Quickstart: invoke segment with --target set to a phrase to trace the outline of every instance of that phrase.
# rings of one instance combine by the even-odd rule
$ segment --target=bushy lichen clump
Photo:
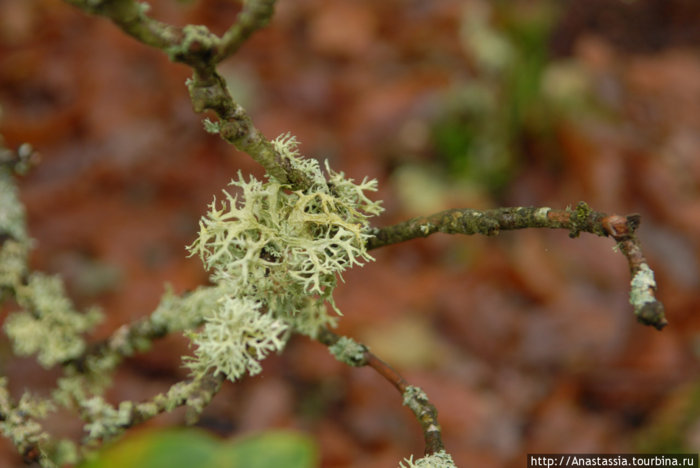
[[[226,192],[223,202],[213,201],[207,214],[200,223],[199,236],[189,248],[192,254],[198,254],[211,273],[213,281],[226,290],[225,298],[221,300],[216,313],[204,317],[206,325],[200,333],[192,334],[197,347],[196,360],[189,365],[198,370],[213,368],[236,380],[246,370],[251,374],[259,371],[259,367],[251,362],[263,358],[265,353],[282,349],[289,330],[315,336],[320,327],[333,325],[336,318],[325,309],[326,301],[339,313],[333,301],[332,293],[342,272],[350,267],[372,259],[366,251],[365,244],[368,234],[368,218],[381,212],[381,206],[366,196],[366,192],[376,190],[376,181],[365,179],[358,184],[326,166],[326,177],[316,160],[300,158],[295,137],[284,135],[273,141],[275,149],[295,169],[303,172],[313,183],[305,190],[295,190],[273,177],[264,182],[251,178],[247,181],[240,175],[230,183],[241,191],[235,195]],[[246,333],[234,332],[232,323],[245,323]],[[229,341],[235,334],[240,343],[232,345]]]
[[[19,355],[37,354],[38,361],[46,368],[76,357],[83,352],[85,345],[82,335],[91,329],[100,319],[100,315],[95,308],[83,314],[77,311],[67,296],[60,278],[36,272],[30,273],[27,264],[27,256],[32,243],[27,234],[24,211],[17,195],[17,190],[10,171],[0,166],[0,300],[5,295],[13,295],[21,311],[11,313],[5,320],[4,329],[12,341],[14,351]]]
[[[43,430],[37,419],[41,419],[54,409],[48,401],[34,398],[26,392],[17,403],[13,403],[8,388],[8,380],[4,377],[0,377],[0,412],[3,416],[0,426],[0,430],[4,436],[9,438],[20,451],[46,440],[48,436]]]
[[[101,315],[97,309],[89,309],[87,313],[79,313],[68,298],[65,292],[62,281],[57,277],[35,272],[28,277],[28,285],[16,285],[16,298],[23,311],[13,313],[8,316],[4,325],[7,334],[12,338],[14,351],[19,355],[37,354],[38,362],[47,368],[54,365],[77,357],[85,350],[85,344],[82,335],[92,329],[101,319]]]
[[[234,379],[247,372],[253,375],[262,371],[259,361],[265,358],[268,353],[281,350],[286,342],[286,332],[288,328],[285,322],[275,318],[270,314],[260,314],[261,303],[247,299],[224,297],[221,306],[215,309],[211,315],[205,318],[206,324],[201,332],[193,334],[193,340],[196,346],[195,357],[187,364],[200,375],[212,369]]]
[[[11,291],[20,283],[22,277],[27,273],[27,257],[31,242],[27,235],[24,209],[19,200],[17,190],[10,171],[4,167],[0,167],[0,299],[7,293]]]
[[[403,461],[409,464],[407,466],[400,462],[399,468],[455,468],[456,466],[450,455],[446,451],[441,451],[414,461],[413,456]]]

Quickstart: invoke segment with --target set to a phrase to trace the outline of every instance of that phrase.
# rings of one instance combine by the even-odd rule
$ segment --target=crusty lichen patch
[[[646,263],[643,263],[631,281],[630,302],[637,314],[645,304],[657,301],[656,300],[652,292],[656,289],[656,284],[653,272]]]

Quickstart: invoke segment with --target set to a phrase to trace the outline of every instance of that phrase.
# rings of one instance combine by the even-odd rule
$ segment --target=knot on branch
[[[662,330],[668,323],[668,322],[665,316],[665,310],[663,304],[657,300],[643,304],[636,313],[638,322],[643,324],[652,326],[658,330]]]
[[[638,214],[632,214],[625,217],[618,215],[611,215],[606,217],[601,220],[601,224],[607,235],[609,235],[619,242],[630,238],[635,232],[639,226],[641,221],[641,216]]]
[[[197,69],[213,68],[213,60],[220,42],[220,39],[215,34],[211,33],[207,27],[202,25],[185,25],[181,31],[181,39],[176,43],[165,50],[171,60],[175,62],[185,63]]]

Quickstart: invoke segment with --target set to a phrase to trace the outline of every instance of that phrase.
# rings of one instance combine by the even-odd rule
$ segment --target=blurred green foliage
[[[217,438],[201,430],[192,429],[140,430],[101,451],[97,457],[82,464],[79,468],[219,468],[223,467],[232,468],[240,467],[249,468],[310,468],[318,466],[318,451],[312,439],[296,433],[283,431],[270,431],[257,435],[231,441]]]
[[[585,71],[564,62],[551,62],[549,55],[550,34],[558,16],[558,4],[550,1],[526,2],[501,1],[497,2],[484,2],[474,1],[465,7],[460,34],[462,44],[471,66],[471,76],[446,95],[442,110],[432,124],[431,133],[433,148],[438,159],[451,179],[475,185],[489,193],[496,194],[507,185],[527,157],[525,141],[532,138],[540,140],[552,139],[555,121],[572,110],[577,111],[585,106],[588,89]]]
[[[635,447],[639,452],[654,453],[693,453],[697,451],[700,437],[700,379],[676,388],[665,401],[663,405],[653,414],[637,435],[635,442]]]

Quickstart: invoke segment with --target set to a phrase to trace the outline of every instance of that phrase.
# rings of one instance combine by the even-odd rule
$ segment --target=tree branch
[[[425,444],[425,455],[430,455],[445,449],[441,436],[441,429],[437,419],[437,409],[428,399],[426,394],[419,388],[411,385],[395,370],[385,362],[369,351],[367,347],[348,338],[339,335],[323,327],[319,332],[317,337],[318,341],[327,346],[331,352],[338,360],[355,367],[368,366],[372,368],[395,387],[403,396],[403,404],[411,409],[422,428]]]
[[[276,0],[258,0],[256,1],[246,1],[236,23],[227,30],[222,37],[215,57],[217,63],[230,56],[236,52],[252,33],[268,24],[273,14]]]
[[[247,0],[237,20],[221,38],[209,31],[206,26],[189,25],[181,28],[152,19],[146,14],[148,5],[132,0],[64,0],[89,13],[107,17],[125,32],[145,44],[166,52],[171,60],[188,65],[193,69],[193,78],[187,81],[194,111],[200,113],[211,109],[221,121],[216,125],[221,138],[248,154],[265,168],[268,174],[295,189],[306,189],[312,184],[307,176],[293,166],[276,151],[272,143],[263,136],[242,107],[235,102],[229,93],[225,81],[216,71],[216,66],[220,61],[233,54],[252,33],[266,25],[273,14],[275,0]]]
[[[497,235],[500,231],[533,228],[567,229],[571,238],[576,238],[582,231],[604,237],[610,236],[618,242],[619,250],[627,259],[632,277],[630,298],[636,317],[641,323],[652,326],[660,330],[667,325],[663,304],[655,298],[656,285],[653,275],[642,252],[641,245],[635,234],[640,222],[640,216],[635,214],[627,216],[611,215],[591,210],[586,203],[580,202],[575,209],[555,210],[548,207],[510,207],[485,210],[465,209],[452,209],[425,216],[417,217],[392,226],[374,229],[366,245],[368,250],[374,249],[421,237],[425,237],[438,232],[450,234],[481,234],[489,236]]]
[[[139,403],[124,400],[116,409],[99,397],[95,397],[79,402],[81,410],[81,418],[86,421],[85,428],[87,434],[85,442],[89,444],[99,444],[119,435],[127,429],[151,419],[164,412],[168,412],[180,406],[189,406],[186,419],[189,424],[195,423],[199,415],[220,389],[225,376],[221,374],[208,373],[200,378],[177,382],[164,394],[159,394],[149,400]]]

